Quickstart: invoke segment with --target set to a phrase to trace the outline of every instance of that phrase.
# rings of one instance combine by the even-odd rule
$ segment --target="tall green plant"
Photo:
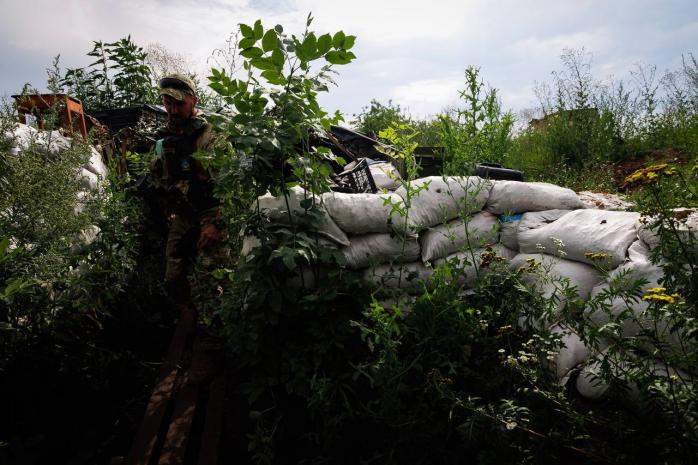
[[[510,145],[514,119],[511,112],[503,113],[496,89],[486,87],[480,76],[480,69],[470,65],[465,72],[466,88],[458,92],[464,107],[456,108],[438,116],[440,141],[444,148],[444,173],[449,174],[469,174],[477,162],[490,162],[503,163]]]
[[[152,72],[146,61],[147,53],[139,46],[132,41],[130,35],[117,41],[110,43],[99,41],[93,41],[93,49],[86,54],[95,60],[87,67],[67,69],[59,84],[70,94],[80,99],[88,110],[97,110],[115,108],[145,103],[157,103],[159,98],[156,88],[151,80]]]

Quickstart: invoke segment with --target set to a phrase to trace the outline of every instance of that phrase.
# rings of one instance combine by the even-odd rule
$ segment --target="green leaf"
[[[262,70],[276,70],[276,65],[268,58],[254,58],[250,60],[250,64],[256,68]]]
[[[263,51],[263,50],[257,47],[253,47],[242,50],[239,54],[244,57],[249,59],[258,58],[262,56],[264,52]]]
[[[262,39],[262,46],[264,51],[267,52],[278,49],[278,41],[276,33],[273,29],[269,29],[264,35]]]
[[[352,52],[346,52],[342,50],[337,50],[329,52],[325,55],[326,60],[332,64],[342,65],[350,63],[353,58],[355,57]]]
[[[333,37],[332,43],[335,49],[336,48],[340,48],[343,46],[345,38],[346,38],[345,33],[342,31],[338,31]]]
[[[267,70],[262,72],[261,75],[263,77],[271,84],[278,85],[282,85],[286,84],[286,81],[277,70]]]
[[[356,36],[350,35],[351,36],[346,36],[345,40],[344,40],[342,48],[346,50],[350,49],[354,46],[356,38]]]
[[[328,34],[323,34],[318,38],[317,43],[317,53],[322,56],[327,53],[330,49],[332,45],[332,37]]]
[[[239,43],[238,46],[239,49],[246,49],[254,46],[257,41],[257,40],[251,37],[250,37],[242,39]]]
[[[280,49],[276,48],[277,49],[274,49],[271,56],[271,60],[278,69],[282,68],[285,62],[285,58],[284,54]]]
[[[0,241],[0,256],[4,256],[5,255],[7,250],[9,247],[9,238],[6,237],[1,240]]]
[[[283,33],[283,29],[282,25],[278,24],[273,29],[279,34]]]
[[[311,32],[307,35],[302,44],[301,47],[303,54],[307,61],[314,59],[317,53],[317,39],[314,33]]]
[[[254,38],[255,36],[254,30],[249,26],[245,24],[241,23],[239,25],[241,33],[242,33],[243,37],[248,38]]]
[[[254,35],[255,39],[259,40],[262,39],[264,31],[261,22],[262,21],[258,19],[254,24]]]
[[[240,99],[236,99],[234,103],[235,106],[238,111],[242,113],[246,113],[250,111],[250,106],[248,102],[244,100]]]

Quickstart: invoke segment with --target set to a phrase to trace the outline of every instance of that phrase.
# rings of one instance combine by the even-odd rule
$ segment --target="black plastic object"
[[[481,163],[475,166],[474,175],[484,178],[496,180],[500,180],[523,181],[523,174],[521,171],[505,168],[501,165],[496,163]]]
[[[377,189],[371,173],[367,159],[362,159],[356,166],[333,177],[333,179],[337,185],[332,189],[339,192],[362,193],[376,193]]]
[[[146,104],[141,106],[88,112],[88,115],[94,117],[102,124],[107,127],[109,131],[112,135],[125,128],[135,126],[143,114],[150,114],[158,123],[158,125],[164,125],[167,121],[167,114],[163,106]]]

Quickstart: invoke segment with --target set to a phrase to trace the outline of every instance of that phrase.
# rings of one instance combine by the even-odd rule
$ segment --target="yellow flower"
[[[674,304],[680,299],[680,295],[676,293],[670,295],[666,293],[666,288],[660,287],[656,287],[647,290],[646,294],[642,298],[643,301],[654,302],[669,304]]]
[[[647,290],[647,293],[653,294],[658,293],[664,293],[666,292],[666,288],[662,287],[654,287],[656,288],[651,288]]]
[[[588,252],[584,254],[586,258],[593,261],[597,261],[603,260],[609,257],[609,255],[605,253],[596,253]]]
[[[651,184],[657,181],[660,176],[672,176],[676,174],[678,170],[674,167],[671,167],[666,164],[657,164],[636,171],[625,178],[625,186],[642,185]]]

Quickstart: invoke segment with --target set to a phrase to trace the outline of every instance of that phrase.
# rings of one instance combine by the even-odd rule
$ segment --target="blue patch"
[[[501,223],[514,222],[519,221],[522,219],[523,213],[518,213],[520,214],[508,215],[499,215],[498,218]]]
[[[181,159],[180,160],[180,167],[183,172],[186,172],[191,171],[191,167],[188,159],[187,158],[183,158]]]

